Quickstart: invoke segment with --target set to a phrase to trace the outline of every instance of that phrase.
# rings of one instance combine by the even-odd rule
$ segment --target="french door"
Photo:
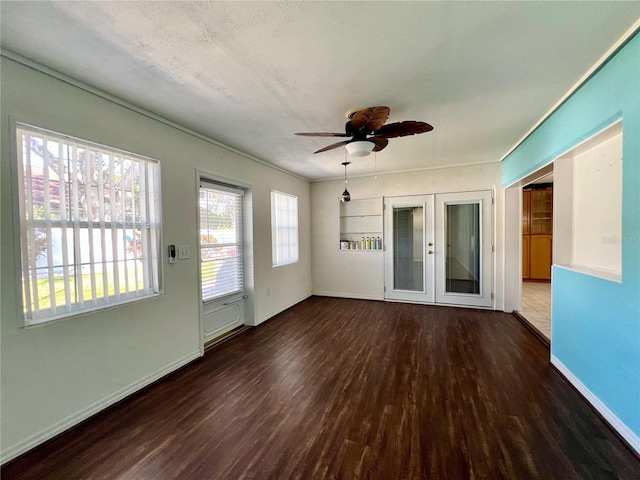
[[[385,298],[391,300],[398,300],[430,303],[435,301],[434,265],[434,195],[422,195],[420,196],[393,197],[384,199],[384,235],[386,244],[385,259]]]
[[[435,204],[436,236],[437,250],[435,275],[437,280],[436,293],[436,303],[488,307],[492,306],[492,236],[491,232],[492,218],[491,210],[492,196],[490,191],[479,191],[436,195]]]
[[[492,307],[492,237],[491,233],[492,217],[492,196],[490,191],[385,198],[385,299],[417,302],[486,307]]]

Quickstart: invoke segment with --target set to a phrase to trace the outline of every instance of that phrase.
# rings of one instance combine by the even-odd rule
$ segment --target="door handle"
[[[240,298],[236,298],[238,299],[228,301],[223,303],[223,304],[221,305],[226,306],[240,302],[240,301],[245,299],[248,298],[248,295],[244,295]]]

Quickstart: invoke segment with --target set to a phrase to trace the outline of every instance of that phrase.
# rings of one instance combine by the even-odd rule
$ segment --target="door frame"
[[[495,309],[495,287],[495,192],[491,189],[473,191],[435,193],[400,196],[383,196],[384,212],[384,234],[385,252],[384,267],[385,301],[393,301],[444,305],[484,309]],[[471,198],[484,200],[483,218],[489,218],[486,228],[482,228],[483,242],[488,248],[488,258],[482,264],[483,287],[488,290],[488,302],[459,301],[469,294],[455,294],[457,298],[455,302],[437,302],[437,290],[439,286],[439,277],[436,273],[436,265],[444,250],[440,249],[437,234],[437,215],[436,211],[439,198],[459,198],[459,203],[469,203]],[[399,199],[407,199],[397,206],[416,206],[415,199],[421,197],[432,197],[432,208],[431,217],[432,221],[433,255],[427,253],[429,249],[428,240],[424,240],[425,252],[424,268],[427,269],[427,263],[430,259],[433,275],[430,284],[435,290],[428,302],[423,298],[393,298],[388,296],[389,288],[392,283],[392,271],[391,264],[388,260],[393,246],[392,235],[388,232],[393,229],[392,218],[392,212],[388,212],[387,206],[389,202]],[[425,207],[424,218],[428,216]],[[429,285],[427,278],[425,278],[425,285]]]
[[[522,211],[523,207],[522,198],[522,187],[553,172],[555,159],[542,167],[505,187],[504,229],[505,233],[504,278],[504,311],[509,313],[521,310],[522,298]]]
[[[195,168],[195,192],[194,196],[195,202],[196,228],[196,252],[191,254],[197,263],[197,295],[199,330],[199,341],[200,355],[204,356],[205,346],[204,303],[201,297],[202,286],[201,282],[202,276],[200,256],[200,249],[201,245],[200,238],[199,202],[200,180],[202,179],[217,183],[224,184],[244,190],[242,205],[243,211],[243,218],[242,227],[244,292],[239,299],[243,304],[244,325],[255,325],[254,288],[254,267],[253,260],[254,256],[253,225],[249,219],[253,218],[253,185],[214,174]],[[239,295],[234,295],[232,300]],[[232,304],[222,306],[227,307]]]
[[[435,303],[435,276],[426,274],[435,271],[435,256],[432,252],[435,241],[434,220],[434,194],[425,194],[423,195],[416,195],[389,197],[383,197],[383,206],[384,210],[383,225],[385,242],[384,263],[384,297],[386,301],[393,301],[427,303]],[[423,265],[422,269],[423,281],[423,291],[394,290],[393,243],[393,213],[394,207],[423,207],[423,236],[422,240],[423,256]]]
[[[493,271],[495,249],[493,237],[493,230],[494,216],[493,211],[494,199],[492,190],[483,190],[479,191],[437,194],[435,202],[436,240],[436,302],[440,304],[484,308],[493,308],[495,301]],[[447,205],[453,205],[476,204],[480,205],[479,211],[480,243],[480,293],[476,294],[447,292],[445,279],[446,259],[445,243],[447,227],[445,209]]]

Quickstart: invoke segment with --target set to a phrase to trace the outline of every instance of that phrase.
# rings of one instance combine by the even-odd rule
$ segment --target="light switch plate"
[[[190,258],[190,246],[188,245],[178,245],[178,259],[182,260]]]

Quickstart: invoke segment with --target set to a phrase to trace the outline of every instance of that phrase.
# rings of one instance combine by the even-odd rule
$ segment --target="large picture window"
[[[272,265],[275,267],[298,262],[299,257],[298,232],[298,200],[296,196],[275,191],[271,191],[271,216],[272,238]]]
[[[16,124],[18,193],[19,197],[22,301],[25,327],[80,313],[140,299],[160,293],[159,262],[160,228],[160,167],[157,161],[26,125]]]
[[[202,300],[205,302],[243,291],[244,286],[243,277],[242,220],[242,210],[243,190],[207,181],[203,179],[200,183],[199,201],[201,268]]]

